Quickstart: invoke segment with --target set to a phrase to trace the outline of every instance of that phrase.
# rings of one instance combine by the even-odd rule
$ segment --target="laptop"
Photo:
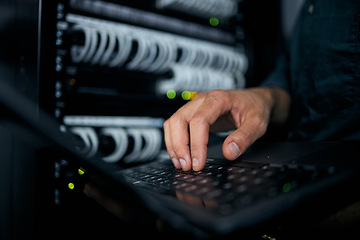
[[[168,158],[162,156],[151,162],[128,168],[115,164],[105,163],[99,155],[88,159],[77,151],[79,144],[72,134],[59,132],[59,124],[16,90],[5,82],[0,80],[0,108],[2,113],[1,124],[11,127],[17,124],[28,131],[31,142],[41,147],[54,146],[69,162],[85,171],[84,177],[94,174],[98,176],[98,184],[112,192],[120,199],[142,207],[164,220],[174,228],[200,238],[227,236],[231,234],[256,228],[270,223],[289,222],[304,224],[303,219],[309,222],[334,211],[360,198],[357,189],[359,182],[359,142],[262,142],[256,143],[236,161],[231,162],[224,159],[221,152],[221,144],[209,147],[208,160],[204,170],[197,172],[176,170]]]

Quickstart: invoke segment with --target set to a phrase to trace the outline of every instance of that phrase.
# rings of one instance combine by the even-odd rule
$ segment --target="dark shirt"
[[[294,140],[331,140],[360,139],[360,41],[360,0],[306,0],[300,14],[294,30],[288,53],[283,55],[279,60],[275,71],[263,82],[262,86],[276,86],[281,87],[288,91],[292,99],[291,115],[290,119],[291,130],[289,137]]]

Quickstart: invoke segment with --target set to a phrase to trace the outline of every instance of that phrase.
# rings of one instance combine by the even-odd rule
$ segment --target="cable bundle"
[[[237,13],[237,7],[238,5],[236,0],[178,0],[157,0],[157,7],[160,8],[171,9],[183,12],[192,14],[196,16],[209,17],[215,17],[225,19],[232,17]]]
[[[173,90],[177,92],[189,91],[198,91],[196,92],[210,91],[216,89],[226,89],[245,88],[245,79],[242,73],[236,74],[232,74],[224,72],[214,70],[210,69],[201,69],[190,67],[185,67],[181,65],[174,65],[173,68],[173,77],[167,80],[159,81],[157,85],[157,90],[159,94],[168,93],[169,89]]]
[[[152,160],[160,152],[163,141],[162,133],[160,128],[162,125],[163,120],[157,119],[143,118],[109,117],[75,116],[66,116],[64,119],[64,123],[68,126],[70,131],[81,139],[83,146],[79,151],[88,157],[91,157],[100,152],[101,155],[106,155],[101,158],[106,162],[111,163],[121,162],[128,163],[140,162]],[[105,153],[100,150],[110,144],[105,144],[100,140],[104,138],[110,138],[114,144],[114,146],[111,153]]]
[[[112,68],[124,68],[133,71],[139,71],[160,74],[171,71],[173,72],[173,78],[159,83],[157,92],[161,94],[165,93],[170,89],[177,91],[182,91],[185,85],[187,90],[196,91],[206,91],[216,89],[229,89],[244,86],[243,77],[238,77],[246,71],[247,67],[247,59],[244,54],[236,52],[234,48],[219,44],[184,37],[162,32],[119,23],[79,16],[72,14],[68,14],[66,18],[68,22],[73,24],[72,31],[83,32],[84,38],[84,45],[71,45],[71,58],[74,63],[84,63]],[[204,85],[205,81],[209,84]]]

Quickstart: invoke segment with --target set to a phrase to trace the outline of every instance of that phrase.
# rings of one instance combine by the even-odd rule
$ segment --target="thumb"
[[[252,121],[248,121],[241,126],[225,139],[222,149],[224,155],[226,159],[231,160],[235,160],[248,149],[248,147],[264,134],[266,132],[267,124],[259,124]]]

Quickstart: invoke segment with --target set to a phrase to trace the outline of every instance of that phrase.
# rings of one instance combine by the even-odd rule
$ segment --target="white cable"
[[[189,13],[197,16],[206,17],[217,16],[215,17],[227,19],[235,15],[237,11],[237,4],[236,0],[195,0],[197,1],[191,0],[157,0],[157,6],[160,8],[167,8],[172,9],[177,11]]]
[[[94,54],[96,50],[98,43],[98,34],[96,30],[97,29],[92,28],[90,29],[91,33],[91,40],[90,47],[83,60],[85,63],[90,61]]]
[[[125,154],[128,148],[128,139],[127,134],[125,130],[121,128],[105,128],[101,131],[103,135],[112,137],[115,143],[115,149],[111,154],[107,156],[102,158],[105,162],[109,163],[113,163],[117,162],[122,159],[122,158]]]
[[[224,70],[222,71],[227,72],[234,72],[236,69],[236,65],[235,58],[234,58],[232,53],[230,52],[228,52],[225,54],[228,60],[227,64],[226,65]]]
[[[201,66],[199,67],[204,68],[210,68],[212,62],[213,56],[213,52],[211,51],[206,51],[206,50],[203,52],[204,56],[204,60]]]
[[[132,48],[132,38],[128,35],[125,34],[121,31],[117,31],[116,37],[118,45],[117,53],[113,59],[112,58],[108,64],[109,67],[121,67],[125,62],[128,58],[131,52]]]
[[[84,32],[84,46],[71,46],[71,56],[74,63],[87,62],[113,68],[118,68],[123,67],[126,62],[126,69],[160,74],[172,70],[174,77],[158,84],[158,91],[166,93],[170,89],[178,91],[182,90],[199,91],[218,89],[227,89],[231,86],[235,86],[237,79],[236,74],[245,72],[248,64],[246,56],[244,54],[236,52],[234,48],[219,44],[177,36],[169,33],[160,32],[123,24],[119,23],[114,23],[103,20],[96,20],[86,17],[80,17],[73,14],[68,14],[66,19],[70,22],[75,24],[74,31],[78,30]],[[205,10],[205,9],[216,8],[220,11],[234,4],[227,0],[221,3],[213,0],[185,1],[173,0],[174,4]],[[130,55],[134,50],[134,46],[133,42],[137,42],[138,46],[131,60]],[[170,86],[173,87],[165,89]]]
[[[203,49],[199,48],[195,50],[196,52],[196,58],[195,58],[193,63],[192,66],[199,67],[201,67],[202,63],[203,65],[204,59]]]
[[[141,132],[139,129],[131,128],[129,129],[127,129],[127,131],[128,135],[132,137],[134,139],[134,143],[132,152],[128,155],[123,158],[124,162],[127,163],[135,162],[137,160],[141,150],[142,146],[142,137]]]
[[[147,128],[149,129],[143,129],[142,133],[145,141],[145,144],[141,153],[139,157],[139,161],[147,161],[152,159],[157,156],[161,148],[162,136],[159,129],[151,128]]]
[[[146,41],[148,42],[147,46],[148,50],[146,58],[144,58],[142,62],[137,66],[137,70],[140,71],[145,71],[152,65],[155,60],[158,53],[158,49],[155,43],[147,39]]]
[[[148,43],[144,38],[140,38],[137,36],[138,37],[134,37],[134,39],[137,43],[137,48],[136,53],[132,60],[126,65],[126,68],[132,70],[136,70],[138,65],[142,62],[144,58],[145,58],[148,51]]]
[[[237,76],[242,76],[244,75],[240,72],[234,75],[232,74],[204,68],[200,69],[195,68],[181,65],[174,65],[172,69],[173,69],[173,77],[170,79],[161,81],[157,83],[157,92],[160,94],[164,94],[170,89],[180,92],[185,90],[190,91],[208,91],[218,89],[232,89],[236,88]],[[244,80],[244,78],[240,78],[240,80]],[[241,83],[240,86],[244,86]]]
[[[155,72],[156,73],[163,73],[169,70],[170,70],[170,66],[174,63],[176,58],[176,54],[172,44],[168,41],[164,40],[163,43],[165,47],[166,51],[165,59],[163,63]]]
[[[108,34],[108,44],[106,50],[104,50],[104,53],[101,59],[99,64],[103,66],[104,65],[106,65],[109,61],[110,58],[114,51],[116,43],[116,37],[113,31],[111,31],[108,29],[106,29],[106,30]]]
[[[194,74],[192,72],[192,68],[186,67],[185,66],[182,70],[183,73],[181,74],[179,71],[180,76],[182,76],[183,80],[180,82],[178,82],[179,86],[182,91],[188,91],[190,90],[192,85],[194,81]]]
[[[96,133],[93,128],[87,127],[74,127],[69,130],[72,132],[72,133],[78,135],[83,141],[85,145],[84,149],[80,151],[80,152],[88,157],[92,157],[97,153],[98,149],[99,142],[97,137]]]
[[[95,64],[94,65],[98,63],[103,55],[104,55],[106,46],[108,41],[108,34],[106,30],[102,29],[103,30],[98,30],[98,31],[100,38],[100,43],[96,52],[91,61],[91,64]]]
[[[217,70],[222,71],[224,71],[227,66],[228,62],[229,59],[227,58],[226,53],[222,53],[224,54],[218,54],[218,58],[219,56],[221,60],[222,58],[222,61],[220,65]]]
[[[159,139],[160,130],[158,129],[150,128],[148,129],[147,130],[148,134],[152,136],[151,137],[152,139],[150,145],[151,143],[149,154],[148,154],[146,159],[144,160],[150,160],[155,158],[159,152],[161,144],[161,136]]]
[[[202,77],[206,74],[204,74],[204,71],[192,71],[192,75],[194,76],[193,84],[192,82],[193,87],[189,88],[190,91],[197,91],[197,89],[205,88],[208,84],[208,81],[211,79],[206,79]]]
[[[181,65],[181,64],[185,63],[184,62],[187,58],[190,53],[189,49],[188,49],[182,45],[180,44],[178,44],[178,47],[181,52],[181,55],[178,61],[177,60],[177,64]]]
[[[84,128],[74,128],[76,127],[72,128],[71,129],[70,131],[74,134],[80,137],[84,144],[84,148],[79,150],[80,153],[85,155],[90,151],[91,147],[91,143],[89,138],[82,129]]]
[[[192,66],[192,65],[196,58],[197,54],[195,49],[197,48],[195,47],[191,44],[190,43],[187,47],[188,49],[188,53],[189,53],[183,61],[182,63],[183,65]]]
[[[78,30],[82,30],[85,39],[84,46],[81,47],[76,45],[73,45],[70,50],[71,52],[71,56],[72,60],[74,63],[78,63],[82,61],[87,53],[90,46],[91,40],[90,38],[91,32],[89,28],[84,26],[79,25],[75,25],[73,29],[74,31]]]
[[[156,58],[153,62],[146,70],[146,71],[151,72],[155,72],[159,70],[166,60],[167,53],[167,49],[165,43],[162,41],[155,41],[155,43],[157,46],[158,50],[158,54]]]
[[[151,130],[154,132],[155,140],[154,142],[156,143],[154,147],[154,151],[151,157],[151,159],[155,158],[159,153],[161,149],[162,142],[163,136],[160,130],[161,129],[156,128],[155,130],[155,128]]]
[[[154,151],[153,146],[154,148],[154,140],[155,142],[154,136],[151,131],[152,130],[146,129],[139,129],[141,132],[142,136],[144,140],[144,145],[138,157],[138,161],[147,161],[153,152]]]

